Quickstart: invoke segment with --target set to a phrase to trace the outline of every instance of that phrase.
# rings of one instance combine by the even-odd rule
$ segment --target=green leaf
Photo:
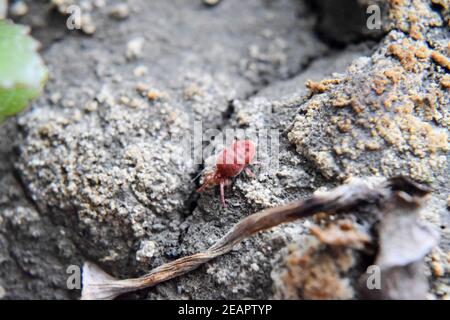
[[[28,28],[24,26],[14,24],[3,19],[0,23],[0,119],[14,114],[25,108],[29,101],[39,95],[47,78],[47,70],[40,57],[37,52],[38,44],[32,37],[28,35]]]

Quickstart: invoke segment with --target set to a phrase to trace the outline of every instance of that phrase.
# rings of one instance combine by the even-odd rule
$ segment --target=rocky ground
[[[441,232],[440,244],[426,257],[429,288],[427,298],[449,298],[450,233],[449,229],[448,138],[450,93],[450,8],[446,0],[344,1],[336,8],[336,1],[264,0],[223,0],[213,7],[198,0],[26,1],[27,10],[9,12],[15,21],[32,26],[33,35],[42,43],[42,55],[50,71],[44,94],[21,114],[1,124],[0,159],[0,297],[7,299],[77,299],[81,291],[66,289],[67,267],[91,260],[119,278],[137,276],[165,262],[209,247],[240,219],[263,208],[276,206],[340,184],[349,177],[406,175],[435,189],[421,217]],[[362,297],[355,284],[356,270],[366,269],[373,254],[354,249],[345,254],[346,268],[324,255],[311,256],[316,265],[333,266],[318,273],[309,269],[312,279],[292,282],[292,255],[318,246],[321,239],[310,232],[311,226],[322,225],[318,217],[274,228],[243,242],[232,252],[187,275],[125,297],[133,299],[350,298]],[[202,121],[203,130],[245,129],[248,134],[270,129],[278,133],[278,153],[266,153],[255,168],[256,179],[241,175],[226,190],[228,208],[221,208],[215,189],[197,195],[198,180],[193,179],[204,167],[183,157],[184,147],[173,139],[194,136],[194,121]],[[366,8],[371,3],[381,7],[382,29],[366,29]],[[67,8],[75,4],[82,8],[81,30],[67,30]],[[356,227],[373,234],[373,221],[361,221],[355,212],[345,217]],[[336,290],[309,290],[326,283]],[[208,171],[214,160],[211,156],[204,165]]]

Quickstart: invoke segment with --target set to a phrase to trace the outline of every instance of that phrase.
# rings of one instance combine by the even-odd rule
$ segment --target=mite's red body
[[[220,197],[222,206],[225,207],[224,186],[230,184],[230,178],[238,176],[244,169],[248,175],[253,176],[253,174],[246,166],[251,163],[256,153],[256,148],[252,141],[248,140],[237,140],[218,154],[215,171],[207,175],[204,179],[203,185],[196,191],[201,192],[207,187],[211,185],[220,185]]]

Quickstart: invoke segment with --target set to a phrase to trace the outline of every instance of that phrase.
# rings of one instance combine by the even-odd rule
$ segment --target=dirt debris
[[[347,273],[354,264],[354,260],[349,250],[341,248],[323,249],[312,248],[303,254],[295,252],[288,257],[287,264],[288,271],[281,277],[284,284],[282,298],[291,299],[350,299],[354,297],[354,292],[349,282],[349,280],[340,276],[341,273]]]
[[[10,14],[16,17],[20,17],[25,15],[28,13],[29,9],[27,4],[23,1],[16,1],[10,6],[9,10]]]
[[[142,37],[138,37],[131,40],[127,43],[126,55],[127,59],[132,60],[137,59],[141,57],[143,53],[143,48],[145,43],[145,39]]]
[[[126,3],[118,3],[109,7],[108,12],[109,16],[110,16],[116,19],[122,20],[128,18],[130,14],[130,9],[128,4]]]
[[[317,226],[312,226],[310,229],[311,234],[318,239],[321,243],[333,246],[340,246],[360,248],[366,243],[370,242],[370,237],[366,234],[356,230],[354,224],[349,220],[340,220],[335,223],[329,226],[325,230]]]

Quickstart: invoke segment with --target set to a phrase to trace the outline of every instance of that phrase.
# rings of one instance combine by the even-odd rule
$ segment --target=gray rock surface
[[[66,267],[90,259],[119,278],[140,275],[166,261],[204,249],[218,239],[238,220],[258,210],[309,195],[317,189],[335,186],[350,175],[390,175],[406,173],[421,181],[431,182],[435,190],[426,219],[443,228],[442,244],[433,258],[445,267],[445,256],[449,249],[447,198],[449,193],[447,151],[449,88],[445,86],[448,70],[430,55],[435,51],[445,56],[449,36],[444,8],[432,10],[428,0],[392,8],[384,29],[388,33],[379,44],[364,32],[343,26],[342,43],[362,42],[337,49],[319,39],[317,30],[324,27],[319,18],[328,15],[329,5],[314,9],[301,1],[287,0],[274,2],[225,0],[215,7],[203,6],[201,1],[128,1],[129,16],[117,20],[110,12],[119,1],[83,1],[83,14],[87,16],[82,31],[67,31],[64,5],[82,3],[68,0],[50,13],[48,1],[38,1],[29,5],[37,9],[19,20],[34,27],[34,34],[44,45],[43,56],[49,68],[50,77],[43,95],[25,112],[1,126],[0,165],[0,290],[5,298],[77,298],[79,291],[66,289]],[[287,245],[305,238],[313,219],[275,228],[244,242],[231,253],[208,264],[189,274],[127,298],[184,298],[203,299],[226,298],[269,298],[275,296],[280,280],[275,271],[284,264]],[[227,208],[221,208],[214,188],[198,196],[194,179],[203,167],[184,158],[185,147],[173,139],[192,136],[196,120],[202,120],[203,129],[246,129],[248,134],[271,128],[279,133],[278,154],[262,154],[261,165],[252,167],[258,177],[239,176],[226,190]],[[448,286],[448,277],[432,277],[433,295],[444,296]],[[416,12],[421,39],[402,23],[409,11]],[[399,54],[402,45],[405,52],[418,52],[412,58]],[[366,120],[371,117],[388,120],[379,125]],[[213,166],[214,156],[204,162],[207,170]]]

